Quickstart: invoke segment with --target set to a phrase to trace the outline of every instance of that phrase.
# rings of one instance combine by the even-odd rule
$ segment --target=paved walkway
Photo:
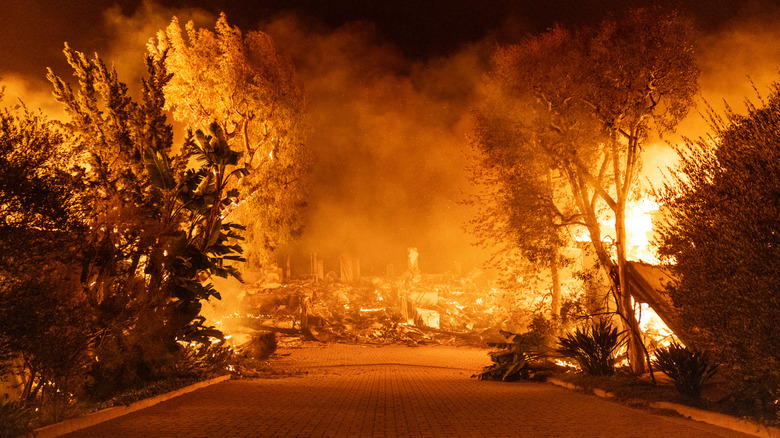
[[[484,350],[450,347],[411,347],[399,346],[373,347],[335,344],[324,347],[282,350],[278,365],[306,369],[308,374],[278,379],[248,379],[227,381],[183,395],[149,408],[67,435],[71,437],[473,437],[743,437],[747,435],[680,418],[661,416],[548,384],[487,382],[469,378],[488,361]]]

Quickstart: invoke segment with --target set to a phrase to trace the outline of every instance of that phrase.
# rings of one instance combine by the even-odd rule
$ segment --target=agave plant
[[[673,382],[678,392],[688,396],[698,398],[704,385],[716,372],[719,365],[711,359],[706,352],[684,346],[673,341],[669,346],[655,350],[655,358],[651,364],[667,375]]]
[[[558,340],[559,347],[555,349],[560,355],[574,360],[585,373],[593,375],[611,375],[615,374],[614,361],[618,351],[622,344],[621,333],[613,326],[609,320],[602,320],[588,327],[583,328],[578,327],[574,333],[570,333]]]

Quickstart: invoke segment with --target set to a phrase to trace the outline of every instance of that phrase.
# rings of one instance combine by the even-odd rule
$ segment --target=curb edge
[[[193,391],[208,386],[230,379],[231,375],[225,375],[196,383],[182,388],[150,398],[138,401],[126,406],[117,406],[108,408],[79,417],[69,419],[40,428],[39,428],[24,436],[30,438],[52,438],[83,429],[157,404],[162,402]]]
[[[735,431],[749,434],[764,438],[780,438],[780,429],[762,425],[746,420],[715,412],[709,411],[669,402],[653,402],[648,405],[653,408],[672,410],[687,418],[709,424]],[[548,378],[546,382],[569,389],[576,389],[585,390],[575,385],[555,378]],[[599,397],[607,399],[614,399],[613,394],[599,389],[594,389],[593,394]]]

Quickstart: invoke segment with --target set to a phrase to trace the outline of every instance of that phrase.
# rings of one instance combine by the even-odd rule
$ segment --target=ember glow
[[[282,250],[297,256],[292,263],[304,269],[309,252],[318,251],[333,261],[344,251],[363,259],[364,269],[376,274],[385,273],[388,263],[400,267],[406,246],[420,246],[428,272],[445,272],[456,260],[467,270],[481,265],[487,254],[470,246],[471,238],[460,229],[472,212],[457,202],[468,189],[461,152],[466,148],[467,112],[485,69],[485,58],[496,41],[549,27],[554,22],[575,23],[600,20],[599,13],[574,12],[571,6],[542,17],[538,11],[483,11],[475,15],[467,11],[487,9],[477,2],[459,1],[448,12],[426,7],[404,20],[421,21],[448,16],[471,17],[471,22],[459,27],[465,33],[449,36],[440,29],[409,36],[381,19],[396,13],[378,6],[353,11],[336,1],[324,26],[310,26],[307,10],[274,19],[237,1],[227,12],[230,19],[246,29],[259,27],[271,35],[280,49],[292,57],[307,89],[311,128],[308,143],[318,157],[303,239]],[[198,26],[211,26],[219,11],[200,1],[180,2],[188,7],[170,8],[152,1],[122,1],[107,10],[92,9],[48,11],[68,22],[41,31],[42,23],[29,8],[8,9],[10,28],[0,35],[6,103],[20,96],[30,108],[40,108],[55,117],[63,117],[62,108],[51,100],[40,73],[47,64],[57,69],[63,62],[60,52],[64,40],[87,52],[97,50],[111,62],[130,85],[144,72],[142,60],[145,43],[175,15],[183,22],[193,19]],[[702,71],[702,96],[718,109],[723,97],[735,106],[753,92],[747,74],[760,90],[774,78],[780,32],[770,24],[779,11],[768,5],[754,5],[754,10],[717,16],[707,7],[706,27],[697,50]],[[671,155],[662,143],[646,153],[645,176],[657,182]],[[644,223],[632,227],[633,259],[654,260],[646,245],[645,206],[638,215]],[[702,120],[695,114],[678,131],[693,137],[702,131]],[[21,51],[16,42],[22,40],[35,49]]]

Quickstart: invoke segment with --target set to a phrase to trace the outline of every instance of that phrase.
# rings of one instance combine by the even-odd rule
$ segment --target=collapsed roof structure
[[[629,279],[629,292],[636,301],[649,305],[658,316],[676,336],[685,343],[683,331],[678,315],[666,290],[666,285],[674,281],[674,277],[668,270],[660,266],[643,262],[629,261],[626,266]]]

